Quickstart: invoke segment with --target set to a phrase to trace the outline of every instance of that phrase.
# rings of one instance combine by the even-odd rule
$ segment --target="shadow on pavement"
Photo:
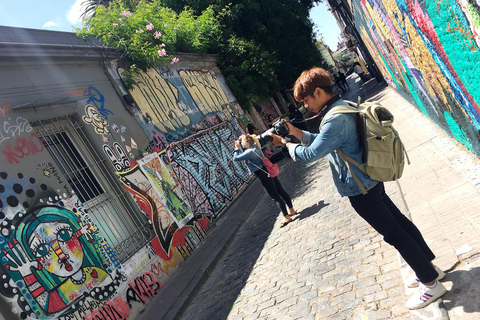
[[[448,290],[442,298],[445,306],[448,311],[451,318],[474,319],[475,315],[468,315],[464,313],[480,313],[480,297],[477,279],[480,279],[480,257],[476,257],[461,265],[454,271],[447,273],[443,281]]]
[[[300,215],[294,220],[302,220],[307,218],[315,214],[319,213],[321,209],[329,205],[329,203],[325,203],[324,200],[321,200],[320,202],[315,205],[308,208],[306,208],[300,212],[299,213]]]

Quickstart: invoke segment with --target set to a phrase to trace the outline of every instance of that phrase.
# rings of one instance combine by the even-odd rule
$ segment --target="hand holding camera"
[[[240,139],[236,140],[235,139],[234,146],[235,144],[235,149],[239,149],[241,144],[240,141]]]

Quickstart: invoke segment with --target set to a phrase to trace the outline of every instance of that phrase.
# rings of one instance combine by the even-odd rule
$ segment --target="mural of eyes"
[[[64,228],[60,229],[57,235],[57,240],[61,242],[65,242],[71,239],[73,235],[73,231],[71,228],[67,227],[68,228]]]
[[[46,243],[40,243],[36,248],[35,247],[33,251],[36,257],[39,258],[46,256],[49,252],[50,248],[49,247]]]

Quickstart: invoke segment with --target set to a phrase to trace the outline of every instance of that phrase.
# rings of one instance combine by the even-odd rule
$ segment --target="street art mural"
[[[476,1],[466,0],[457,1],[453,0],[416,1],[412,0],[357,0],[352,2],[356,24],[363,39],[387,82],[399,92],[415,102],[421,112],[445,130],[472,152],[480,154],[479,132],[480,128],[480,115],[477,67],[480,60],[479,46],[480,38],[478,33],[479,7]]]
[[[202,242],[211,223],[207,216],[203,215],[194,215],[190,212],[189,205],[184,198],[179,198],[183,196],[180,185],[173,186],[164,181],[167,185],[163,191],[162,178],[152,174],[152,164],[149,164],[151,169],[145,169],[146,174],[141,168],[139,164],[129,171],[117,173],[121,181],[125,188],[132,196],[137,205],[148,218],[151,223],[157,237],[152,242],[152,246],[157,255],[165,260],[171,260],[173,249],[179,247],[180,252],[186,257]],[[169,210],[168,205],[179,207],[173,212]],[[158,155],[153,155],[156,157],[149,157],[147,163],[152,162],[151,158],[159,159]],[[155,182],[151,183],[147,175],[149,175]],[[163,164],[159,163],[161,171]],[[168,172],[164,172],[165,176],[170,174]],[[177,213],[183,209],[183,214]],[[165,196],[165,192],[172,192]],[[165,197],[171,197],[170,201]],[[140,161],[140,163],[145,163],[145,161]]]
[[[180,184],[175,180],[175,176],[170,173],[165,165],[160,159],[160,157],[155,153],[144,158],[138,161],[140,167],[145,175],[153,186],[155,186],[155,191],[173,220],[179,228],[183,227],[193,216],[187,200],[184,195]]]
[[[36,190],[37,181],[34,177],[27,178],[21,173],[12,176],[2,171],[0,184],[1,226],[0,247],[2,247],[2,256],[1,263],[4,269],[0,269],[2,285],[0,291],[2,295],[17,303],[17,307],[11,310],[22,320],[28,317],[41,319],[54,318],[72,313],[83,305],[86,300],[105,301],[115,294],[124,276],[118,270],[119,262],[115,257],[111,248],[100,235],[95,225],[76,196],[66,198],[57,194],[44,184],[40,184]]]
[[[171,145],[167,151],[167,155],[176,174],[184,187],[195,214],[205,214],[211,216],[216,216],[235,198],[240,190],[250,179],[244,165],[231,160],[234,140],[240,135],[228,121],[214,130],[200,133],[181,143]]]
[[[223,80],[218,78],[213,68],[187,69],[156,68],[144,73],[131,93],[135,100],[132,110],[139,125],[127,118],[133,116],[123,106],[117,96],[90,85],[68,88],[58,100],[67,98],[76,103],[69,114],[47,119],[48,115],[33,115],[27,110],[17,115],[6,100],[0,103],[0,147],[4,165],[0,173],[0,302],[5,303],[9,313],[4,315],[7,319],[54,319],[69,320],[92,319],[134,319],[206,237],[208,231],[216,219],[251,181],[244,164],[231,161],[234,140],[243,133],[249,120],[242,109],[227,90]],[[138,232],[115,243],[114,232],[98,213],[92,199],[78,189],[82,182],[73,172],[71,160],[89,157],[104,168],[89,171],[88,178],[95,176],[94,190],[99,190],[99,204],[110,204],[108,189],[113,189],[112,178],[119,182],[116,186],[123,197],[116,204],[129,203],[129,214],[143,222]],[[122,215],[115,216],[115,211],[108,211],[109,220],[121,219]],[[77,162],[80,171],[90,166],[85,162]],[[121,250],[123,245],[132,251]]]
[[[168,68],[155,68],[139,74],[136,78],[136,83],[130,92],[136,103],[135,116],[154,146],[159,151],[164,149],[169,143],[181,140],[200,130],[206,129],[231,117],[228,109],[229,101],[220,84],[211,72],[192,70],[179,70]],[[117,72],[121,75],[125,69],[119,68]]]

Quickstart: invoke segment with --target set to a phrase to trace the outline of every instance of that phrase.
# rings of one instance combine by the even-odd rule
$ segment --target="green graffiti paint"
[[[389,64],[384,57],[381,51],[378,51],[379,56],[380,56],[385,67],[389,73],[391,77],[395,83],[397,87],[398,88],[402,87],[398,82],[396,78],[396,76],[391,69]]]
[[[480,58],[480,50],[475,41],[475,31],[470,26],[464,12],[458,2],[452,1],[443,2],[433,1],[426,1],[426,7],[434,30],[438,36],[439,44],[435,44],[435,50],[439,52],[443,49],[447,57],[457,76],[462,82],[466,90],[476,102],[480,101],[480,90],[478,84],[478,62]],[[471,118],[475,118],[476,110],[469,106],[460,102]],[[452,82],[457,82],[456,76],[447,74],[446,77]],[[461,89],[465,90],[459,86],[458,88],[452,88],[452,91]],[[443,63],[447,63],[446,59],[442,56]],[[474,15],[473,20],[478,19],[478,15]],[[470,15],[476,11],[470,11]]]
[[[428,118],[430,118],[430,117],[421,98],[420,97],[417,92],[416,86],[412,85],[411,81],[409,80],[413,78],[413,76],[410,71],[405,65],[403,60],[402,58],[402,62],[406,71],[407,75],[403,74],[405,81],[406,84],[413,98],[420,109],[424,115]]]
[[[444,116],[448,126],[454,138],[461,143],[471,151],[474,152],[472,145],[471,145],[469,140],[464,132],[454,119],[448,112],[444,112]]]

